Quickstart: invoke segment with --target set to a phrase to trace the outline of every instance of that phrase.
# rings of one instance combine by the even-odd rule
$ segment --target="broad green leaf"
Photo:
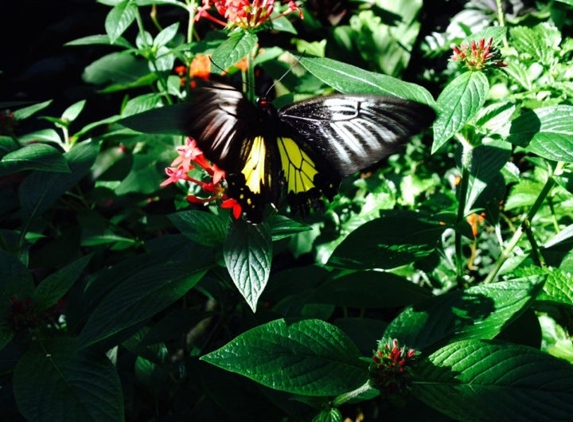
[[[423,349],[438,342],[453,338],[458,340],[470,338],[491,339],[497,335],[531,305],[541,290],[543,285],[538,278],[533,281],[526,277],[525,278],[492,284],[472,287],[463,291],[453,291],[408,308],[392,321],[383,336],[389,338],[396,338],[409,347]]]
[[[36,171],[31,174],[24,180],[20,186],[19,193],[23,219],[28,221],[44,212],[62,195],[69,189],[79,182],[89,171],[96,158],[100,146],[95,142],[86,141],[78,144],[68,152],[64,154],[71,172],[72,173],[56,173],[45,171]]]
[[[428,299],[432,296],[428,290],[418,286],[406,279],[390,273],[374,271],[358,271],[337,278],[331,279],[317,288],[307,300],[311,302],[324,303],[355,308],[370,308],[374,309],[385,308],[395,308],[421,302]]]
[[[471,149],[470,175],[465,213],[467,216],[472,209],[477,199],[480,195],[500,173],[502,169],[509,160],[511,155],[511,144],[504,141],[493,141]]]
[[[517,184],[512,186],[509,194],[504,204],[504,208],[506,211],[522,207],[528,207],[533,205],[543,187],[543,183],[539,181],[526,179],[521,179]]]
[[[272,258],[272,246],[270,233],[266,224],[253,225],[241,219],[234,222],[225,240],[223,252],[224,260],[232,280],[251,308],[255,313],[258,300],[268,281]]]
[[[559,32],[555,31],[559,39],[553,42],[552,37],[543,30],[541,24],[532,28],[524,26],[510,28],[511,44],[521,55],[526,55],[525,60],[533,60],[542,64],[549,66],[553,64],[554,50],[557,49],[560,41]]]
[[[137,6],[130,0],[124,0],[113,7],[108,14],[105,21],[105,29],[111,43],[114,44],[115,42],[135,20],[137,13]]]
[[[226,370],[240,374],[270,388],[302,395],[319,396],[333,396],[350,391],[364,384],[368,378],[367,364],[360,360],[360,352],[341,330],[334,326],[319,320],[304,320],[297,322],[290,322],[280,319],[261,325],[242,334],[221,348],[202,357],[201,359]]]
[[[194,210],[184,211],[169,215],[168,217],[178,230],[184,235],[197,243],[208,246],[219,246],[223,244],[227,233],[228,225],[228,217],[216,215],[207,212]]]
[[[151,93],[138,96],[128,101],[123,108],[121,114],[122,117],[126,117],[154,109],[161,105],[161,95],[156,93]]]
[[[33,298],[37,311],[41,312],[48,309],[56,304],[68,291],[77,280],[91,259],[91,254],[83,257],[73,262],[44,279],[38,286],[34,292]]]
[[[431,106],[435,106],[434,100],[429,92],[423,87],[410,83],[405,82],[389,76],[367,71],[351,65],[330,59],[322,58],[301,57],[299,61],[307,70],[319,79],[339,92],[345,94],[367,94],[390,95],[426,104]]]
[[[444,144],[464,127],[468,122],[481,108],[485,102],[489,87],[488,79],[482,72],[465,72],[456,78],[446,86],[438,98],[437,103],[439,111],[438,117],[433,126],[434,134],[434,143],[432,147],[432,153],[438,151]]]
[[[332,409],[322,410],[314,419],[313,417],[313,422],[343,422],[343,416],[340,411],[336,408],[330,408]]]
[[[44,102],[36,104],[23,108],[14,111],[14,117],[17,121],[26,119],[34,114],[39,111],[48,107],[52,103],[52,99]]]
[[[542,269],[544,274],[547,274],[547,280],[544,286],[543,293],[539,296],[538,300],[558,303],[573,308],[573,275],[558,268]]]
[[[7,312],[11,305],[13,297],[17,297],[20,301],[32,296],[35,287],[33,278],[26,266],[18,259],[4,250],[0,250],[0,318],[5,318]]]
[[[493,45],[498,46],[503,40],[507,32],[507,27],[491,26],[484,29],[478,32],[471,34],[464,39],[459,45],[464,45],[471,46],[471,42],[474,41],[477,43],[484,38],[488,43],[490,39],[493,39]]]
[[[72,46],[95,45],[100,45],[98,44],[107,45],[111,45],[112,43],[108,35],[92,35],[73,40],[64,44],[64,46]],[[129,49],[135,48],[123,37],[118,37],[113,44]]]
[[[153,260],[149,260],[134,271],[126,274],[124,268],[120,268],[120,272],[112,278],[116,282],[111,290],[106,292],[103,298],[94,311],[90,313],[87,321],[79,337],[80,347],[86,347],[106,339],[153,316],[158,312],[166,308],[185,294],[198,283],[205,273],[213,264],[211,251],[206,248],[196,246],[185,250],[191,250],[192,254],[184,264],[178,259],[168,259],[164,262],[159,262],[152,265]],[[109,273],[103,272],[99,279],[93,280],[92,284],[108,285]]]
[[[475,340],[466,340],[447,345],[418,363],[415,374],[415,380],[411,387],[411,393],[430,406],[457,420],[468,422],[505,422],[509,421],[540,422],[568,421],[573,413],[573,368],[568,362],[553,357],[536,349],[522,346]]]
[[[80,421],[119,422],[124,421],[123,395],[120,381],[115,367],[104,353],[90,349],[79,350],[75,338],[54,338],[47,343],[33,343],[31,348],[24,354],[16,366],[13,375],[14,394],[19,409],[27,420],[37,422]]]
[[[549,248],[553,246],[557,245],[570,239],[573,237],[573,224],[570,224],[544,243],[544,248]]]
[[[258,41],[258,37],[252,33],[244,31],[239,31],[231,34],[228,39],[221,44],[213,53],[211,59],[215,67],[222,71],[227,69],[234,65],[248,54],[251,54]]]
[[[65,173],[70,173],[70,169],[62,153],[55,148],[44,144],[30,144],[5,155],[0,161],[0,175],[4,175],[27,170],[40,170]]]
[[[146,62],[131,55],[124,52],[114,52],[100,58],[89,65],[85,68],[82,76],[85,82],[97,85],[102,85],[108,83],[116,83],[123,87],[132,85],[137,86],[138,81],[144,80],[148,85],[152,83],[155,77],[154,75],[149,76],[149,70]],[[141,82],[139,86],[145,86]]]
[[[557,161],[573,162],[573,106],[567,105],[559,105],[557,106],[545,107],[526,112],[511,122],[510,136],[506,139],[510,142],[520,146],[526,147],[526,150],[547,159]]]
[[[148,133],[184,136],[186,123],[192,107],[192,103],[188,102],[154,109],[126,117],[118,122],[125,127],[141,132]]]
[[[76,120],[76,119],[79,115],[83,109],[86,103],[86,100],[81,100],[68,107],[63,113],[61,119],[67,123],[70,123]]]
[[[270,230],[273,242],[285,238],[290,237],[295,234],[302,232],[311,230],[311,227],[305,224],[298,222],[287,217],[279,214],[273,214],[269,220]]]
[[[329,259],[328,264],[333,266],[358,269],[379,268],[387,269],[394,268],[414,262],[427,256],[435,250],[443,232],[446,228],[446,224],[438,219],[418,213],[402,210],[381,212],[380,218],[366,223],[351,232],[336,248]]]
[[[21,136],[19,139],[21,143],[42,142],[50,142],[54,143],[59,144],[63,143],[62,139],[58,133],[54,129],[50,128],[49,129],[45,129],[29,133]]]
[[[179,23],[177,22],[163,29],[155,38],[153,42],[154,47],[160,47],[164,46],[172,40],[176,35],[179,27]]]
[[[13,329],[8,327],[5,323],[0,323],[0,350],[4,349],[7,345],[11,342],[15,335],[15,333]]]

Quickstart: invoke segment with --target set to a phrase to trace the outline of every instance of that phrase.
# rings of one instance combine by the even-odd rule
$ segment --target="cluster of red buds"
[[[411,371],[417,352],[413,349],[407,349],[399,346],[398,340],[394,339],[388,342],[378,341],[378,348],[374,353],[370,367],[370,381],[372,386],[389,394],[398,393],[406,393],[409,385],[412,379]]]
[[[457,46],[453,46],[454,53],[451,58],[451,61],[463,63],[470,71],[481,71],[493,66],[494,67],[504,67],[508,65],[500,59],[502,58],[500,51],[493,44],[493,38],[490,38],[489,42],[482,38],[479,42],[472,41],[470,45],[463,44],[458,48]]]

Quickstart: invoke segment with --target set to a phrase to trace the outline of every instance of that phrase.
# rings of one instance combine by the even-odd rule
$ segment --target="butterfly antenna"
[[[300,58],[304,57],[304,52],[303,52],[296,58],[296,62],[290,65],[289,69],[281,75],[281,77],[274,82],[265,93],[265,97],[268,97],[270,91],[274,89],[277,84],[281,82],[283,78],[284,78],[293,70],[294,66],[300,63]]]

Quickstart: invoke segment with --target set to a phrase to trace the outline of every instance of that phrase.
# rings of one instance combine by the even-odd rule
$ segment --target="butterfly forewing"
[[[393,97],[366,95],[336,95],[325,97],[320,97],[295,103],[282,108],[278,112],[280,119],[297,131],[309,146],[327,159],[340,176],[345,176],[370,166],[394,152],[412,136],[429,126],[435,117],[434,111],[426,105]]]

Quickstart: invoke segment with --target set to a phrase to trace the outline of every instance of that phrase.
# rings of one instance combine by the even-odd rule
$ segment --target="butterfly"
[[[373,165],[394,152],[412,136],[428,127],[435,118],[435,111],[427,105],[395,97],[364,94],[322,96],[301,101],[276,109],[264,96],[253,105],[243,94],[232,86],[217,82],[194,87],[191,96],[192,106],[184,124],[185,135],[193,137],[206,157],[226,173],[228,196],[238,201],[248,221],[255,223],[262,221],[265,205],[279,206],[281,198],[285,198],[292,211],[305,214],[312,208],[320,208],[322,197],[332,201],[342,178]]]

